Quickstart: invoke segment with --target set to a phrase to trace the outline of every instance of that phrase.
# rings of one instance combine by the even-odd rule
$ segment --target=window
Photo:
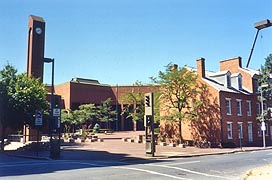
[[[266,103],[263,103],[263,110],[267,110],[268,108]]]
[[[262,135],[261,127],[261,123],[258,123],[258,137],[261,137]]]
[[[227,115],[231,115],[231,99],[230,98],[226,98],[226,105]]]
[[[265,133],[266,137],[267,136],[269,135],[268,130],[268,125],[269,124],[265,123],[266,128]]]
[[[238,87],[240,91],[242,88],[242,76],[240,74],[238,77]]]
[[[227,88],[228,86],[228,88],[231,87],[231,77],[229,73],[226,75]]]
[[[228,135],[228,139],[233,139],[232,125],[232,122],[227,122],[227,127]]]
[[[261,114],[260,103],[256,103],[256,111],[257,115],[260,115]]]
[[[242,116],[242,100],[241,99],[237,99],[236,101],[237,107],[237,114],[238,116]]]
[[[254,80],[253,83],[254,83],[254,87],[253,88],[255,93],[260,93],[258,92],[259,86],[258,80]]]
[[[242,122],[238,122],[238,135],[239,139],[243,139],[243,133]]]
[[[252,122],[248,122],[248,134],[249,142],[253,142],[253,123]]]
[[[252,115],[251,110],[251,101],[247,100],[249,101],[246,101],[246,106],[247,116],[251,116]]]

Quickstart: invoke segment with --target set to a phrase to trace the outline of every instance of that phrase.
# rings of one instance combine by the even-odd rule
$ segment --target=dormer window
[[[242,88],[242,77],[239,73],[238,78],[238,87],[240,91]]]
[[[229,72],[226,74],[226,83],[228,84],[226,84],[228,88],[231,87],[231,76]]]

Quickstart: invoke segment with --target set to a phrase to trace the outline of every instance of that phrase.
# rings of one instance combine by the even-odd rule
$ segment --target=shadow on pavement
[[[104,151],[87,150],[77,149],[73,147],[73,149],[66,149],[61,151],[61,157],[56,160],[49,159],[49,151],[39,151],[41,152],[29,151],[22,152],[18,151],[11,151],[4,153],[0,154],[0,177],[23,176],[27,175],[40,174],[54,173],[58,171],[78,170],[88,168],[100,168],[114,166],[121,166],[135,164],[143,164],[148,163],[159,162],[159,160],[149,160],[137,157],[132,157],[127,154],[116,154]]]

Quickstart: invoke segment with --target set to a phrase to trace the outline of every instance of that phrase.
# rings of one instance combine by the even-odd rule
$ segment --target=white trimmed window
[[[227,115],[231,115],[231,99],[230,98],[226,98],[226,107]]]
[[[247,100],[246,102],[246,106],[247,116],[251,116],[252,115],[251,108],[251,101]]]
[[[237,109],[237,114],[238,116],[242,116],[242,100],[240,99],[236,99]]]
[[[243,131],[242,124],[244,123],[240,122],[239,122],[237,123],[238,127],[238,137],[239,139],[243,139]]]
[[[263,109],[266,110],[268,109],[267,103],[263,103]]]
[[[258,134],[258,137],[261,137],[262,135],[261,127],[261,123],[258,123],[258,132],[257,130]]]
[[[257,115],[260,115],[261,114],[261,110],[260,103],[258,101],[256,104],[256,111]]]
[[[226,78],[226,83],[228,84],[226,84],[229,89],[231,86],[231,77],[230,73],[227,73]]]
[[[228,139],[233,139],[233,129],[232,124],[234,123],[231,122],[227,122],[227,129],[228,135]]]
[[[239,73],[238,78],[238,87],[240,91],[242,88],[242,77]]]

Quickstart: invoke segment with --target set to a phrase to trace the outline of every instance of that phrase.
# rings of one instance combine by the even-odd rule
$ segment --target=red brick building
[[[231,59],[220,61],[220,72],[214,72],[206,71],[205,66],[205,59],[201,58],[197,60],[197,69],[186,67],[190,71],[196,72],[198,76],[198,81],[206,85],[206,87],[203,93],[200,97],[203,103],[203,109],[198,120],[198,121],[183,123],[182,128],[182,135],[185,140],[194,141],[206,141],[210,142],[214,145],[227,144],[234,144],[238,146],[262,145],[262,136],[261,125],[256,118],[261,112],[261,103],[256,99],[260,95],[258,91],[258,77],[259,72],[250,69],[244,68],[242,66],[240,57]],[[267,145],[272,143],[272,126],[266,121],[266,127],[265,136]],[[161,124],[161,128],[167,131],[167,127],[165,124]],[[267,102],[264,102],[264,109],[271,105]]]
[[[89,103],[97,105],[109,98],[111,98],[112,102],[112,106],[117,110],[118,114],[117,121],[111,126],[116,130],[133,130],[133,123],[131,119],[126,119],[124,115],[120,115],[123,109],[126,104],[122,100],[123,97],[129,93],[133,92],[136,93],[140,91],[144,93],[153,91],[151,86],[142,86],[140,87],[131,85],[125,86],[112,86],[101,84],[96,80],[87,79],[79,78],[73,78],[71,81],[61,84],[55,86],[55,93],[62,97],[63,104],[62,108],[75,110],[82,104],[89,104]],[[141,124],[140,121],[137,125],[138,129],[143,129],[143,121]]]

